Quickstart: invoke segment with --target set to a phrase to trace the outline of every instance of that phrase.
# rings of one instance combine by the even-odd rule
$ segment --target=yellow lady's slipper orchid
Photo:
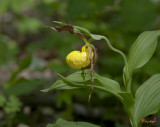
[[[66,60],[66,61],[68,64],[69,65],[74,68],[77,68],[78,69],[87,67],[90,63],[89,55],[89,51],[86,49],[88,49],[87,45],[84,45],[81,50],[83,51],[79,52],[81,51],[73,51],[67,55]]]

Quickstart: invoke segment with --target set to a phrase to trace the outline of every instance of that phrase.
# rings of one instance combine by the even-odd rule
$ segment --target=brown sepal
[[[54,30],[59,32],[64,31],[68,31],[72,34],[76,34],[81,37],[84,41],[87,41],[86,37],[81,33],[74,30],[74,27],[72,25],[66,24],[68,25],[64,25],[60,27],[58,26],[49,27],[51,26],[45,26],[46,28],[50,28]]]

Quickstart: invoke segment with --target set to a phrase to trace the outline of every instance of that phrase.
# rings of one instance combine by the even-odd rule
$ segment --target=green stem
[[[113,50],[115,52],[119,53],[122,57],[124,61],[125,65],[125,69],[127,69],[125,72],[128,73],[128,63],[125,55],[123,52],[113,47],[108,39],[104,36],[98,35],[98,38],[94,39],[96,38],[91,37],[88,42],[90,43],[91,41],[95,40],[99,40],[104,39],[107,44],[111,50]],[[127,85],[128,83],[126,75],[124,77],[124,73],[123,76],[124,85],[129,93],[130,92],[131,92],[130,88],[127,88]],[[97,35],[92,34],[95,36]]]
[[[132,84],[131,86],[132,78],[129,78],[127,84],[127,91],[133,94],[131,95],[134,95],[134,88],[132,88],[133,86]]]
[[[107,45],[111,48],[110,49],[120,54],[123,58],[124,62],[127,68],[128,65],[126,57],[123,52],[113,47],[108,39],[104,36],[101,37],[106,41]]]
[[[83,41],[86,43],[84,44],[89,44],[87,40],[88,39],[83,38]]]

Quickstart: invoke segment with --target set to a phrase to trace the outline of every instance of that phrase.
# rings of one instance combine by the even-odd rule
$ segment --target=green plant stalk
[[[115,52],[119,53],[122,57],[124,61],[126,68],[127,70],[128,68],[128,64],[125,54],[121,51],[113,47],[108,39],[104,36],[102,36],[102,40],[103,38],[111,50],[113,50]],[[132,93],[131,90],[131,80],[127,81],[126,77],[123,78],[125,79],[123,79],[126,90],[127,91],[131,93]],[[132,115],[133,113],[128,112],[129,116],[130,116],[131,122],[133,127],[141,127],[136,124],[134,116]],[[134,108],[133,111],[131,112],[134,112]]]
[[[126,82],[127,80],[126,87],[127,91],[133,94],[131,82],[132,82],[132,78],[129,78],[129,80],[125,79]]]
[[[125,65],[128,66],[127,60],[126,57],[123,52],[113,47],[108,39],[104,36],[102,36],[102,39],[104,39],[109,47],[109,48],[115,52],[119,53],[123,58]]]
[[[127,73],[128,71],[128,64],[125,54],[121,51],[113,47],[107,37],[101,35],[97,35],[101,37],[99,38],[105,40],[105,41],[111,50],[120,54],[122,57],[124,61],[126,69],[127,69]],[[130,84],[128,84],[132,82],[128,82],[127,78],[125,77],[127,76],[123,76],[124,85],[126,89],[126,91],[131,92]],[[92,38],[92,35],[91,37],[88,41],[89,43],[97,39]]]
[[[113,50],[115,52],[119,53],[122,57],[124,61],[126,68],[127,70],[128,68],[128,64],[125,54],[121,51],[113,47],[108,39],[104,36],[102,36],[102,40],[103,38],[111,50]],[[126,78],[123,79],[124,83],[125,88],[128,84],[125,82],[127,82]],[[126,88],[126,89],[129,93],[131,90]]]

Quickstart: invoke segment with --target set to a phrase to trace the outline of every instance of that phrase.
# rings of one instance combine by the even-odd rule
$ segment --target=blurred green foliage
[[[65,119],[70,120],[82,120],[97,124],[97,125],[114,127],[129,126],[129,121],[122,107],[121,103],[109,95],[100,94],[99,91],[94,91],[90,103],[87,102],[89,92],[88,89],[80,91],[81,90],[77,90],[66,92],[56,92],[48,94],[41,93],[40,90],[54,83],[58,77],[56,76],[56,72],[66,75],[76,70],[71,68],[65,63],[65,57],[71,50],[79,50],[84,43],[78,36],[66,32],[58,33],[44,27],[45,26],[52,26],[54,20],[67,22],[67,23],[84,27],[88,29],[93,33],[97,33],[107,36],[113,45],[127,54],[130,46],[142,31],[160,29],[160,0],[102,0],[100,1],[94,0],[21,0],[0,0],[0,93],[0,114],[2,114],[0,118],[0,127],[13,126],[24,124],[32,127],[44,127],[49,123],[53,123],[57,118],[61,116]],[[102,41],[93,42],[98,51],[98,60],[95,69],[99,74],[109,77],[122,83],[122,76],[121,71],[123,67],[123,62],[120,56],[113,52]],[[137,70],[134,80],[135,89],[150,76],[160,72],[159,64],[160,66],[160,44],[151,61],[143,67],[141,71]],[[4,114],[11,111],[15,115]],[[50,111],[50,113],[46,113],[46,109]],[[13,121],[9,123],[9,125],[7,121]]]
[[[6,106],[4,106],[4,109],[6,113],[14,113],[18,111],[20,111],[21,101],[20,103],[19,99],[14,96],[10,96],[7,102],[6,101]]]

